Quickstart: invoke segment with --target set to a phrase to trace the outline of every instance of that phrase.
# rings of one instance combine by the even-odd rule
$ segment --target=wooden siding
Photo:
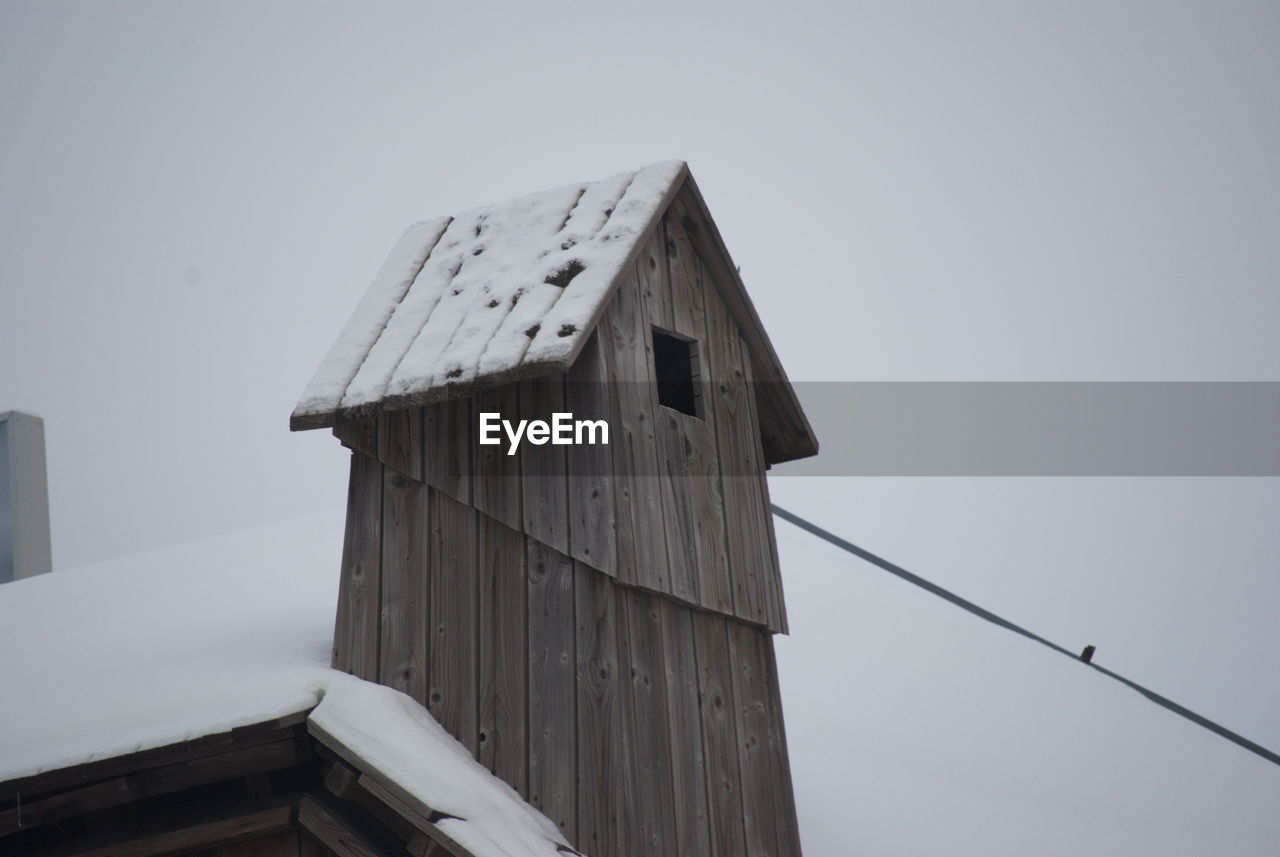
[[[384,594],[381,599],[352,599],[341,614],[334,652],[360,652],[345,663],[357,675],[413,690],[466,748],[556,822],[568,838],[587,854],[620,857],[663,855],[797,854],[797,837],[770,631],[624,583],[424,483],[408,490],[403,474],[389,475],[378,503],[358,505],[373,521],[351,521],[349,555],[367,552],[361,545],[379,545],[377,564],[361,585]],[[385,468],[358,453],[353,464],[353,492]],[[409,508],[430,535],[409,541],[399,534]],[[422,675],[407,681],[403,664],[422,662]],[[364,653],[369,640],[379,651]]]
[[[670,596],[682,602],[785,633],[787,627],[780,572],[774,542],[750,351],[708,268],[680,221],[669,214],[645,243],[577,363],[567,375],[525,381],[484,392],[477,397],[433,404],[417,411],[383,414],[362,423],[344,424],[338,434],[354,450],[375,448],[384,467],[417,480],[626,584]],[[498,412],[506,419],[549,419],[557,411],[572,413],[576,419],[609,419],[610,446],[521,445],[516,455],[508,455],[506,437],[499,446],[479,444],[479,413]],[[655,327],[694,342],[700,414],[688,415],[657,403],[652,336]]]

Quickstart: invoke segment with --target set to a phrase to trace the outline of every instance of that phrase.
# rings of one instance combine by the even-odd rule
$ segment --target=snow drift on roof
[[[313,709],[309,718],[377,768],[377,772],[424,803],[458,817],[440,821],[439,827],[478,857],[558,857],[559,829],[471,757],[422,707],[403,694],[329,669],[343,517],[336,511],[0,586],[0,782],[212,735]]]
[[[1161,709],[1122,686],[890,577],[782,522],[777,529],[793,633],[776,641],[797,807],[806,853],[887,855],[1274,854],[1280,833],[1280,769]],[[510,803],[513,793],[470,762],[408,698],[328,669],[343,515],[334,512],[0,586],[0,781],[182,741],[306,710],[325,697],[311,717],[350,742],[423,801],[451,806],[440,793],[448,776],[465,783],[472,828],[448,834],[477,847],[501,828],[510,854],[540,854],[528,842],[549,844],[550,822]],[[401,741],[414,741],[445,761],[444,773],[402,767],[389,749]],[[379,718],[379,731],[360,726],[365,716]]]
[[[573,184],[414,225],[401,238],[299,400],[290,423],[297,429],[331,425],[336,416],[364,416],[381,406],[411,406],[441,397],[447,388],[466,389],[498,383],[522,375],[567,368],[580,349],[628,259],[685,172],[684,162],[663,162],[594,182]]]

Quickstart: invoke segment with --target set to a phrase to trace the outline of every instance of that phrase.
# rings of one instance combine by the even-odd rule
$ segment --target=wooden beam
[[[360,773],[341,761],[333,761],[326,767],[323,780],[325,788],[331,793],[340,799],[346,800],[353,799],[357,789],[357,784]]]
[[[439,819],[445,815],[428,806],[381,773],[357,753],[337,739],[313,721],[308,721],[308,729],[319,742],[361,773],[356,787],[390,809],[420,832],[446,848],[448,853],[458,857],[475,857],[470,852],[463,848],[437,827],[432,819]]]
[[[289,799],[264,808],[260,806],[248,812],[241,811],[199,823],[176,826],[163,831],[139,837],[119,840],[111,844],[96,844],[87,848],[78,847],[68,850],[57,852],[57,857],[154,857],[182,853],[189,853],[285,832],[293,829],[294,800]]]
[[[360,787],[411,824],[424,836],[453,857],[474,857],[473,853],[458,843],[435,824],[435,820],[451,816],[431,810],[407,792],[388,780],[362,775],[359,783]]]
[[[312,835],[339,857],[388,857],[387,853],[372,842],[336,810],[311,795],[305,795],[298,805],[298,825]]]
[[[63,819],[201,785],[290,767],[298,763],[299,756],[295,740],[287,739],[240,749],[217,755],[137,772],[33,801],[27,800],[15,808],[0,813],[0,836],[40,826]]]
[[[226,753],[236,749],[274,742],[293,737],[297,727],[306,721],[308,711],[303,711],[280,718],[235,728],[229,731],[125,755],[55,770],[0,783],[0,801],[15,801],[20,793],[25,801],[53,791],[88,784],[134,772]]]

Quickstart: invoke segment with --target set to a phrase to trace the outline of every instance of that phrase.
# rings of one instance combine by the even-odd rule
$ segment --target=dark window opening
[[[659,404],[692,416],[702,418],[697,342],[666,333],[655,328],[653,332],[653,344]]]

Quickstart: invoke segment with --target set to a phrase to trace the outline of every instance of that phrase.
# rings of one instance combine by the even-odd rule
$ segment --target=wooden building
[[[401,239],[292,415],[294,429],[329,427],[352,452],[346,538],[333,657],[334,667],[401,690],[421,703],[482,762],[553,820],[578,850],[601,857],[668,855],[798,855],[799,848],[772,640],[787,624],[765,474],[770,464],[816,454],[817,443],[686,165],[666,162],[596,183],[575,185],[416,225]],[[610,444],[509,446],[480,444],[480,416],[549,421],[555,412],[609,423]]]
[[[315,664],[310,645],[277,664],[276,635],[315,614],[292,610],[300,578],[281,571],[298,540],[209,574],[204,546],[146,574],[62,573],[0,586],[0,611],[42,661],[0,664],[0,684],[20,689],[21,708],[0,704],[0,857],[478,857],[799,855],[799,847],[772,639],[787,626],[764,472],[770,464],[816,453],[816,442],[685,164],[670,163],[417,224],[397,244],[294,411],[294,429],[329,426],[353,454],[331,667]],[[564,413],[609,424],[609,444],[484,444],[477,429],[482,412],[514,421]]]

